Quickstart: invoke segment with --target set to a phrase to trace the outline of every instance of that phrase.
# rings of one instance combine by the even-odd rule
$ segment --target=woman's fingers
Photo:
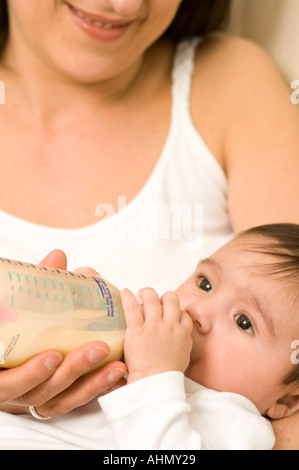
[[[79,379],[70,387],[54,397],[43,405],[36,407],[37,411],[41,416],[48,417],[60,416],[65,414],[72,410],[89,402],[95,398],[110,391],[126,384],[126,380],[123,378],[127,370],[125,365],[120,362],[114,362]]]
[[[47,267],[51,267],[59,269],[66,270],[67,268],[67,259],[66,255],[63,251],[59,249],[55,249],[50,252],[39,264],[42,266]]]
[[[12,402],[15,398],[18,402],[18,398],[25,394],[30,390],[38,386],[52,375],[62,362],[63,361],[63,357],[61,353],[55,350],[48,350],[36,356],[22,365],[12,369],[1,371],[0,403]],[[24,404],[21,399],[18,404]]]
[[[99,277],[101,278],[100,274],[92,268],[88,267],[81,267],[73,270],[73,272],[80,274],[83,274],[89,276],[94,276]]]
[[[46,267],[50,267],[65,270],[67,269],[67,257],[63,250],[57,249],[55,249],[50,252],[49,253],[39,264]],[[73,272],[84,274],[87,275],[101,277],[99,273],[92,268],[88,267],[80,267],[73,270]]]
[[[109,352],[108,346],[104,343],[98,341],[86,344],[69,353],[62,362],[62,355],[56,351],[47,351],[35,357],[23,365],[16,368],[1,372],[1,389],[0,398],[5,405],[1,409],[5,411],[11,407],[15,407],[13,412],[17,413],[19,409],[24,412],[28,411],[28,406],[34,406],[38,408],[38,413],[44,417],[62,415],[75,408],[84,405],[95,397],[110,390],[111,387],[118,387],[124,385],[125,381],[121,381],[127,371],[126,365],[118,361],[113,362],[93,371],[94,368],[100,366],[101,362],[106,358]]]
[[[102,361],[107,358],[109,352],[109,348],[105,343],[98,341],[94,341],[79,347],[65,356],[64,360],[58,369],[46,380],[34,388],[23,395],[22,399],[25,404],[29,406],[40,406],[44,404],[55,396],[59,394],[69,387],[81,376],[91,371],[94,367],[99,366]]]
[[[30,390],[36,387],[49,378],[63,361],[63,355],[58,351],[53,349],[40,353],[22,365],[8,370],[1,370],[0,404],[10,403],[14,403],[18,405],[22,404],[22,398],[20,398]],[[41,264],[48,267],[57,267],[65,270],[67,262],[65,253],[61,250],[52,250],[41,262]]]

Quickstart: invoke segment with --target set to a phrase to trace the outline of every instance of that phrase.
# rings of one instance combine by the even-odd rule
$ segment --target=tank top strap
[[[194,63],[195,55],[198,44],[202,41],[201,36],[180,42],[177,46],[174,58],[172,74],[172,88],[173,110],[178,109],[182,109],[182,107],[189,107],[191,87],[192,83],[192,77],[194,69]]]

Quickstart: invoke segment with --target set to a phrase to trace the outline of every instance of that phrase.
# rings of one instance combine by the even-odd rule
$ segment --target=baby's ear
[[[267,410],[267,416],[271,419],[280,419],[285,418],[294,414],[299,410],[299,386],[296,390],[292,390],[292,392],[286,395],[281,398],[272,406]]]

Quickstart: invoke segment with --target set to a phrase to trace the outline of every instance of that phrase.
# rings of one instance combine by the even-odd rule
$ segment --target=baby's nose
[[[211,331],[213,324],[213,313],[208,311],[210,310],[197,302],[193,303],[189,304],[185,307],[185,311],[190,315],[194,323],[194,327],[202,334],[207,334]]]

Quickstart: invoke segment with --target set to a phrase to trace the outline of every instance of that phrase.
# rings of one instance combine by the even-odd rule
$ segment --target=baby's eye
[[[234,317],[238,327],[244,331],[245,331],[250,334],[254,334],[253,329],[251,321],[245,314],[239,314]]]
[[[203,290],[209,293],[212,291],[212,286],[210,282],[206,277],[200,276],[198,279],[198,287]]]

